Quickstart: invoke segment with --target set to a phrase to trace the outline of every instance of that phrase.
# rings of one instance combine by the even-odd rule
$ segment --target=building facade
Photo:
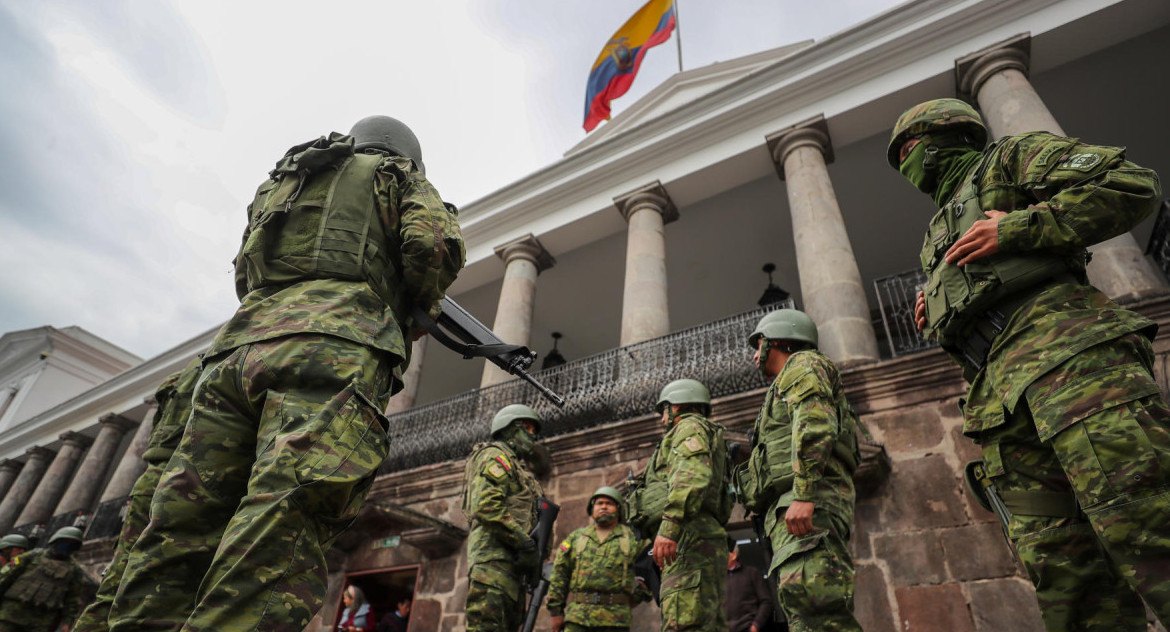
[[[331,630],[345,582],[360,584],[383,613],[402,595],[415,597],[412,630],[460,630],[466,588],[465,521],[459,509],[464,454],[485,437],[491,414],[507,403],[528,402],[546,415],[547,492],[562,508],[558,538],[585,523],[587,496],[601,484],[619,484],[643,466],[661,432],[650,412],[656,391],[671,378],[694,377],[706,382],[716,395],[713,417],[741,437],[755,418],[765,386],[752,367],[744,339],[763,311],[754,306],[767,281],[760,268],[774,262],[777,281],[819,324],[824,351],[842,366],[849,396],[871,433],[852,543],[858,570],[856,613],[867,630],[1041,630],[1034,595],[992,518],[965,494],[959,473],[979,452],[962,434],[957,400],[965,385],[942,353],[917,339],[908,319],[921,240],[933,206],[885,163],[885,148],[894,120],[905,108],[929,98],[959,96],[980,107],[994,137],[1034,130],[1064,133],[1098,144],[1126,146],[1130,160],[1170,174],[1170,128],[1163,111],[1169,96],[1170,5],[1161,0],[913,0],[837,34],[678,74],[571,149],[562,159],[461,209],[469,263],[449,294],[508,341],[547,351],[555,330],[568,363],[542,371],[538,377],[569,398],[565,409],[554,409],[527,386],[480,362],[467,362],[430,340],[417,342],[405,389],[390,404],[392,452],[359,519],[329,553],[330,597],[310,630]],[[96,572],[107,558],[130,484],[139,471],[154,387],[210,343],[212,330],[11,427],[0,424],[0,518],[19,509],[11,528],[42,529],[81,517],[89,538],[83,554]],[[1166,326],[1170,325],[1163,234],[1151,218],[1132,232],[1095,247],[1090,276],[1101,289]],[[1155,343],[1164,391],[1170,340],[1163,333]],[[636,630],[658,629],[653,605],[638,608]],[[730,528],[747,538],[747,526],[737,513]],[[24,476],[25,471],[53,469],[55,476]]]

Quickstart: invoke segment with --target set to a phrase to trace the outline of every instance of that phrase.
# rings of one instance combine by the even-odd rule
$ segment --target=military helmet
[[[521,404],[514,404],[503,407],[493,418],[491,424],[491,436],[494,437],[500,432],[511,426],[515,422],[521,420],[531,420],[535,422],[537,427],[537,433],[539,433],[542,420],[538,413],[529,406]]]
[[[944,98],[929,101],[919,104],[905,111],[895,123],[887,150],[887,160],[892,167],[899,169],[899,155],[901,146],[909,139],[928,132],[949,131],[965,132],[971,135],[973,141],[981,149],[988,141],[988,132],[982,117],[972,106],[958,99]]]
[[[52,536],[49,541],[50,544],[59,540],[72,540],[80,544],[82,541],[83,531],[76,527],[69,526],[58,529]]]
[[[28,538],[21,534],[13,533],[0,538],[0,551],[5,551],[12,548],[21,548],[26,550],[32,547]]]
[[[591,517],[595,499],[599,497],[605,497],[614,501],[618,507],[618,515],[620,520],[623,514],[623,501],[622,496],[618,490],[611,486],[603,486],[598,488],[590,498],[587,507],[587,515]]]
[[[761,337],[771,340],[790,340],[806,342],[816,347],[818,343],[818,334],[816,325],[808,315],[801,311],[793,309],[780,309],[768,313],[760,320],[755,329],[748,338],[748,347],[754,350],[758,348]]]
[[[710,393],[706,386],[694,379],[680,379],[668,383],[661,391],[655,409],[661,412],[666,404],[678,405],[689,404],[695,404],[710,405],[711,397]]]
[[[410,159],[416,164],[420,172],[425,176],[425,167],[423,163],[420,143],[410,128],[400,121],[391,117],[382,115],[373,115],[365,118],[354,124],[349,133],[355,140],[355,152],[361,152],[366,149],[374,149],[386,151],[392,154]]]

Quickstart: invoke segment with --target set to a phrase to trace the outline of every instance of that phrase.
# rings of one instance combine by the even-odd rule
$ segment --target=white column
[[[767,141],[780,176],[785,180],[794,237],[804,310],[817,325],[821,350],[836,363],[845,366],[878,360],[878,346],[861,277],[827,168],[827,159],[832,159],[832,147],[825,120],[819,116],[767,137]]]
[[[15,525],[20,526],[27,524],[46,522],[53,516],[53,512],[72,477],[76,465],[93,440],[77,432],[69,431],[59,435],[62,445],[42,478],[35,491],[20,514]]]
[[[148,446],[150,437],[158,410],[158,404],[153,394],[144,400],[148,408],[131,441],[118,464],[109,482],[103,491],[100,499],[101,503],[129,496],[130,492],[138,478],[147,469],[142,457]]]
[[[125,433],[136,426],[134,422],[116,414],[109,414],[100,418],[98,434],[52,515],[56,516],[68,512],[88,512],[100,489],[101,484]]]
[[[412,343],[410,363],[403,375],[403,388],[390,399],[385,414],[391,415],[403,412],[413,407],[416,399],[420,381],[421,372],[429,337],[425,335]]]
[[[544,270],[555,264],[555,260],[532,234],[521,238],[495,248],[496,254],[504,261],[505,271],[493,329],[497,336],[507,344],[529,345],[537,277]],[[481,382],[481,387],[512,379],[510,375],[486,360]]]
[[[1030,35],[1024,34],[956,61],[956,79],[960,94],[976,98],[993,138],[1020,134],[1035,131],[1045,131],[1062,136],[1066,135],[1028,79]],[[1114,299],[1125,302],[1164,292],[1167,287],[1166,279],[1154,269],[1131,234],[1127,232],[1090,248],[1093,256],[1088,268],[1091,283]]]
[[[26,450],[26,460],[16,479],[0,503],[0,532],[7,533],[16,523],[17,517],[24,509],[37,488],[51,460],[56,454],[52,451],[39,446],[35,446]]]
[[[615,204],[628,223],[628,233],[620,344],[624,346],[663,336],[671,332],[668,303],[664,228],[665,224],[678,219],[679,214],[669,195],[659,182],[655,182],[615,199]]]

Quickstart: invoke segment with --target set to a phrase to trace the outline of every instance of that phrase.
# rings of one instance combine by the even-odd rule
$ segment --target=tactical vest
[[[626,500],[631,512],[630,524],[639,530],[644,537],[652,537],[659,528],[669,495],[669,468],[661,467],[659,461],[664,441],[660,441],[642,474],[637,477]],[[710,512],[722,526],[730,517],[734,502],[730,489],[731,478],[730,465],[722,425],[712,424],[715,428],[708,438],[712,456],[712,478],[701,507]]]
[[[773,408],[777,394],[776,387],[769,387],[752,432],[752,450],[749,460],[738,467],[735,473],[737,490],[740,501],[749,512],[762,513],[793,487],[794,481],[792,442],[793,423],[787,406],[780,406],[779,415],[772,423],[769,413]],[[860,461],[860,449],[857,431],[859,424],[851,405],[842,397],[837,400],[836,413],[840,427],[837,439],[832,448],[832,455],[844,464],[850,476],[856,471]]]
[[[629,569],[634,540],[630,530],[619,524],[611,533],[610,538],[619,537],[619,546],[622,556],[622,574],[623,582],[620,588],[625,594],[633,594],[633,576],[629,573]],[[581,574],[584,568],[583,564],[578,563],[580,553],[584,551],[589,539],[582,530],[571,545],[570,552],[574,561],[574,570],[569,585],[570,591],[582,585]]]
[[[37,556],[29,555],[21,556],[21,562],[28,565],[20,577],[15,580],[4,595],[4,599],[17,601],[48,610],[58,610],[64,607],[66,594],[71,584],[75,563],[71,560],[54,560],[45,551],[41,551]]]
[[[404,313],[403,297],[397,296],[398,274],[385,247],[387,243],[398,244],[398,235],[387,235],[376,210],[374,178],[385,157],[379,154],[353,154],[353,137],[333,135],[318,140],[302,151],[303,145],[292,149],[258,190],[251,206],[248,232],[236,263],[237,292],[240,296],[262,287],[284,285],[310,279],[333,279],[366,282],[399,317]]]
[[[508,514],[514,518],[524,533],[530,534],[536,525],[538,518],[538,499],[543,493],[541,486],[533,474],[520,464],[519,459],[515,459],[510,472],[519,489],[508,494],[505,503]],[[485,442],[475,445],[465,464],[464,480],[469,481],[475,476],[479,475],[478,468],[483,467],[479,455],[488,448],[502,449],[500,442]],[[480,523],[475,517],[474,508],[469,505],[471,501],[469,491],[470,485],[465,485],[462,501],[462,509],[473,529]],[[504,449],[506,455],[515,458],[511,449]]]
[[[1015,253],[998,253],[961,266],[945,262],[943,257],[952,244],[978,220],[988,219],[980,202],[981,179],[1001,146],[997,142],[987,150],[977,169],[965,180],[953,197],[931,220],[920,257],[922,267],[928,279],[923,291],[926,307],[926,325],[922,335],[935,334],[941,346],[956,355],[961,355],[977,324],[988,319],[1006,321],[1019,306],[1014,300],[1027,295],[1026,291],[1062,274],[1071,274],[1083,281],[1085,277],[1086,251],[1081,249],[1067,256],[1043,252]],[[1006,313],[987,314],[996,306],[1001,307],[1011,306]],[[1016,209],[997,209],[1009,212]]]

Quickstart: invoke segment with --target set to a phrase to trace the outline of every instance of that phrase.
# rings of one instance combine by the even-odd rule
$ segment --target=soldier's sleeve
[[[696,421],[685,418],[679,421],[671,448],[672,452],[667,501],[658,535],[676,541],[681,535],[682,525],[697,515],[701,506],[705,490],[712,480],[712,459],[709,436]]]
[[[572,534],[559,545],[553,566],[548,594],[547,608],[551,616],[563,616],[569,590],[569,581],[572,576],[574,563],[573,559],[572,542],[574,538]]]
[[[446,207],[434,187],[419,172],[411,171],[401,191],[399,202],[402,271],[408,298],[435,318],[440,313],[439,302],[465,263],[466,250],[456,215]]]
[[[521,547],[529,538],[507,509],[507,486],[513,475],[510,469],[519,465],[510,462],[497,451],[488,450],[481,453],[475,474],[470,483],[470,505],[476,519],[486,528],[513,549]]]
[[[1124,148],[1089,145],[1066,138],[1040,134],[1025,136],[1005,147],[999,167],[1004,177],[1031,193],[1038,201],[1026,208],[1012,211],[998,225],[999,248],[1004,252],[1018,252],[1042,249],[1064,251],[1090,246],[1121,234],[1133,228],[1155,209],[1162,194],[1157,173],[1126,160]]]
[[[0,570],[0,595],[3,595],[17,578],[22,574],[27,567],[28,554],[26,553],[14,557],[13,559]]]
[[[794,474],[793,491],[795,500],[813,502],[815,483],[822,478],[825,464],[830,457],[839,432],[839,423],[832,396],[831,367],[825,358],[809,353],[801,353],[791,357],[785,369],[780,386],[785,404],[790,408],[792,422],[792,465]]]

